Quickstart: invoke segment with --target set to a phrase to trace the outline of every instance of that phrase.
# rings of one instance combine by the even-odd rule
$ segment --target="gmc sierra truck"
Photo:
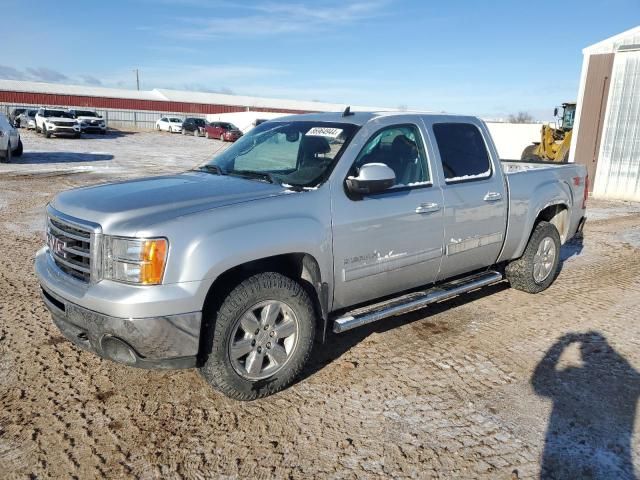
[[[295,115],[260,124],[208,163],[184,173],[76,189],[58,194],[46,208],[47,244],[36,254],[35,267],[44,300],[60,332],[78,346],[115,362],[146,368],[197,368],[211,386],[230,397],[247,400],[270,395],[290,385],[304,367],[316,338],[326,343],[329,328],[337,333],[408,312],[506,279],[513,288],[536,294],[548,287],[557,277],[561,245],[583,229],[588,182],[584,166],[501,161],[485,124],[476,117],[417,113],[352,113],[348,109],[341,113]]]

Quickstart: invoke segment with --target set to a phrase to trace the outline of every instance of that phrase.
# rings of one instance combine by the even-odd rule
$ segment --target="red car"
[[[226,122],[211,122],[205,126],[205,134],[206,138],[211,138],[218,139],[221,141],[229,141],[234,142],[244,134],[236,126],[230,123]]]

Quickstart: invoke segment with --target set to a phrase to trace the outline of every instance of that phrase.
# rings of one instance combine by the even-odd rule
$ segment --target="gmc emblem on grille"
[[[49,247],[53,253],[61,257],[64,257],[66,245],[66,242],[52,235],[49,235]]]

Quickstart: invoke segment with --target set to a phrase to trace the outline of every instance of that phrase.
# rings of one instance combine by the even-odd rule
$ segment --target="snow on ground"
[[[14,158],[10,164],[0,164],[0,176],[10,176],[56,175],[92,172],[119,177],[124,177],[171,173],[192,168],[208,160],[217,152],[231,144],[199,137],[176,134],[149,132],[126,132],[112,131],[105,135],[84,135],[79,139],[67,137],[53,137],[48,139],[31,131],[20,130],[24,146],[24,153],[22,157]]]

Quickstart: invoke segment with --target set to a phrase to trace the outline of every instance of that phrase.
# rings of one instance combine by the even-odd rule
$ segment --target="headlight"
[[[162,238],[140,239],[106,236],[104,240],[103,273],[104,278],[122,282],[149,285],[156,285],[162,282],[168,251],[168,241]]]

